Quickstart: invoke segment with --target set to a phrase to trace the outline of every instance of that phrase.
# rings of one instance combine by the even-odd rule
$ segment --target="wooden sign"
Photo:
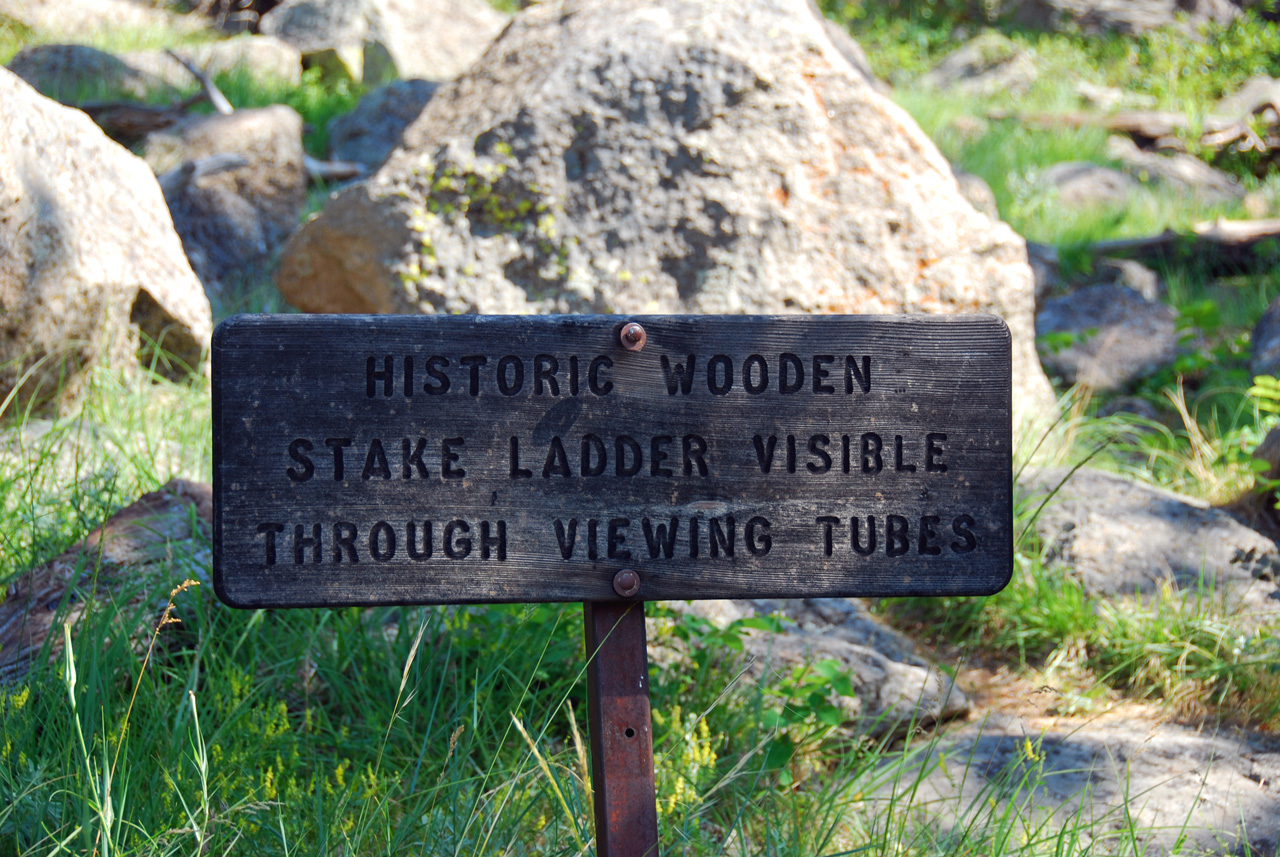
[[[696,598],[988,594],[1003,588],[1012,571],[1011,336],[1001,320],[988,316],[619,317],[615,316],[265,316],[238,316],[220,324],[213,341],[214,477],[214,583],[221,599],[240,607],[506,602],[692,599]]]

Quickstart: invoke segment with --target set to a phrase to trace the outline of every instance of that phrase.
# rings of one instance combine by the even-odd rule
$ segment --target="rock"
[[[1020,95],[1028,91],[1037,78],[1037,69],[1029,53],[1006,37],[993,31],[979,35],[948,55],[920,80],[923,85],[934,89],[955,91],[966,95],[989,96],[1001,93]]]
[[[174,52],[211,76],[243,72],[256,81],[270,80],[297,85],[301,80],[302,58],[298,49],[279,39],[268,36],[246,36],[173,48]],[[160,79],[173,88],[184,90],[195,88],[198,84],[184,67],[163,51],[142,51],[123,54],[121,58],[126,65]]]
[[[1114,32],[1125,35],[1138,35],[1162,28],[1175,27],[1191,30],[1207,22],[1227,24],[1240,14],[1239,4],[1226,0],[1022,0],[1013,14],[1012,23],[1036,29],[1077,29],[1089,35]]]
[[[0,686],[18,683],[32,665],[32,659],[47,642],[47,656],[53,661],[63,649],[62,633],[50,633],[55,623],[76,623],[92,598],[111,602],[115,610],[124,610],[126,605],[152,600],[158,617],[163,612],[170,590],[191,572],[207,569],[211,559],[208,546],[212,527],[212,490],[209,484],[173,479],[158,491],[147,493],[93,530],[86,538],[55,559],[10,579],[0,601]],[[146,590],[137,586],[139,580],[151,578]]]
[[[1098,261],[1098,271],[1101,282],[1130,289],[1149,302],[1159,301],[1164,291],[1163,284],[1155,271],[1134,260],[1124,259],[1104,258]]]
[[[469,74],[442,86],[405,134],[404,145],[372,179],[339,193],[289,241],[276,281],[288,301],[310,312],[573,312],[771,313],[786,312],[993,312],[1004,317],[1013,331],[1015,407],[1042,413],[1053,399],[1034,354],[1031,332],[1032,278],[1022,241],[1006,226],[980,215],[961,197],[949,165],[918,127],[837,55],[804,0],[760,0],[734,7],[706,0],[671,0],[642,6],[612,1],[542,3],[521,12]]]
[[[973,207],[993,220],[1000,220],[998,205],[994,194],[987,182],[977,175],[958,169],[954,170],[958,186],[962,195]]]
[[[276,105],[223,115],[193,116],[164,131],[148,136],[143,156],[157,173],[167,174],[166,199],[190,262],[206,286],[214,290],[229,276],[261,264],[296,229],[305,203],[308,178],[303,158],[301,117],[288,106]],[[242,167],[215,171],[198,169],[203,160],[227,154],[240,155]],[[181,175],[186,164],[190,175]]]
[[[1079,209],[1099,206],[1118,207],[1123,206],[1138,187],[1138,183],[1121,171],[1087,162],[1063,162],[1046,167],[1041,174],[1041,179],[1045,185],[1056,188],[1061,205]]]
[[[1234,121],[1250,118],[1256,114],[1263,114],[1263,120],[1272,123],[1280,120],[1280,79],[1273,78],[1268,75],[1259,75],[1249,79],[1240,89],[1221,98],[1210,111],[1211,115]]]
[[[1203,204],[1210,205],[1242,200],[1247,192],[1231,174],[1215,168],[1190,155],[1179,153],[1167,155],[1143,151],[1127,136],[1114,135],[1107,140],[1106,156],[1124,164],[1126,173],[1140,181],[1158,184],[1189,194]]]
[[[313,63],[331,67],[367,83],[376,83],[396,77],[448,80],[465,71],[484,51],[506,22],[503,16],[482,0],[287,0],[263,16],[259,24],[262,33],[279,37],[298,48]]]
[[[354,110],[330,121],[328,132],[331,157],[336,160],[349,161],[363,164],[373,169],[379,168],[401,142],[405,128],[420,115],[438,86],[435,82],[414,79],[394,81],[364,95]]]
[[[1066,479],[1035,521],[1036,530],[1047,546],[1046,561],[1077,578],[1087,593],[1097,596],[1154,595],[1166,584],[1178,592],[1197,597],[1200,586],[1212,587],[1214,599],[1226,599],[1233,605],[1250,604],[1274,611],[1275,604],[1266,607],[1280,569],[1280,553],[1275,542],[1204,502],[1086,467],[1069,476],[1065,470],[1050,470],[1024,485],[1035,504]]]
[[[0,0],[0,24],[6,20],[49,37],[79,40],[124,29],[139,32],[172,32],[178,34],[198,32],[204,28],[204,22],[197,17],[176,15],[152,3],[129,0]]]
[[[7,69],[44,95],[64,103],[75,104],[104,97],[113,92],[132,99],[144,99],[148,92],[168,88],[162,77],[132,66],[117,56],[85,45],[67,44],[45,44],[26,47],[19,51],[8,64]]]
[[[1273,736],[1251,731],[1122,718],[1118,713],[1089,720],[992,713],[972,722],[948,727],[941,737],[921,747],[913,769],[896,774],[872,799],[907,806],[928,816],[925,822],[946,831],[961,817],[970,830],[1013,825],[1055,842],[1070,838],[1089,847],[1123,841],[1128,854],[1274,854],[1280,837],[1280,747]]]
[[[189,367],[200,368],[209,343],[212,319],[208,301],[185,258],[154,176],[144,162],[111,141],[82,113],[47,100],[9,72],[0,69],[0,243],[0,361],[0,401],[10,393],[28,366],[35,372],[22,388],[20,400],[67,404],[78,398],[83,382],[82,372],[100,359],[115,367],[134,366],[142,334],[156,341]],[[35,361],[51,358],[35,369]]]
[[[1254,327],[1251,338],[1249,370],[1252,376],[1280,376],[1280,298],[1270,303]]]
[[[855,598],[672,602],[669,607],[705,618],[722,628],[736,619],[769,615],[784,619],[784,629],[781,633],[747,632],[744,641],[748,652],[757,658],[752,674],[757,679],[768,671],[786,670],[804,663],[833,659],[850,672],[855,697],[835,701],[849,716],[846,726],[856,733],[877,737],[906,734],[909,730],[967,714],[971,706],[968,696],[946,675],[915,653],[915,646],[901,634],[871,617]]]
[[[1147,300],[1132,289],[1103,284],[1084,288],[1067,295],[1048,299],[1036,319],[1037,336],[1051,340],[1042,347],[1041,358],[1047,371],[1062,378],[1069,385],[1079,384],[1096,391],[1122,391],[1138,380],[1154,373],[1175,360],[1179,352],[1180,334],[1176,327],[1177,313],[1167,305]],[[1055,342],[1052,334],[1064,334],[1071,338],[1069,342]]]
[[[71,105],[102,98],[145,99],[149,94],[160,93],[173,98],[177,93],[199,89],[199,83],[181,64],[161,50],[114,55],[85,45],[67,44],[41,44],[24,48],[15,55],[7,68],[45,95]],[[268,77],[291,83],[300,82],[301,58],[297,49],[277,39],[266,37],[247,37],[177,48],[175,52],[212,76],[244,69],[257,79]]]
[[[936,669],[904,664],[891,660],[873,649],[825,634],[800,632],[775,635],[762,635],[746,640],[748,651],[759,659],[753,666],[758,676],[767,670],[786,671],[802,664],[831,659],[850,673],[855,695],[853,699],[839,698],[834,702],[847,713],[846,727],[857,733],[877,738],[889,735],[899,736],[968,713],[969,699],[949,676]]]
[[[860,74],[870,83],[883,91],[888,89],[875,77],[864,49],[852,38],[849,31],[834,21],[827,19],[817,4],[816,0],[809,0],[809,12],[821,21],[826,35],[833,48]]]

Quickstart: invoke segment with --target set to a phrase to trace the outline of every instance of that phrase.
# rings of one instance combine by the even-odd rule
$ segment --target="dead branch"
[[[346,161],[323,161],[304,155],[304,163],[311,183],[345,181],[361,178],[369,171],[364,164]]]
[[[93,102],[76,105],[84,112],[111,138],[127,146],[131,146],[151,133],[169,128],[186,116],[188,108],[208,97],[204,91],[169,105],[152,105],[129,102]]]
[[[198,81],[211,104],[220,115],[229,115],[233,113],[234,109],[230,102],[217,87],[209,75],[195,66],[192,62],[182,57],[170,49],[166,49],[165,54],[183,66]]]

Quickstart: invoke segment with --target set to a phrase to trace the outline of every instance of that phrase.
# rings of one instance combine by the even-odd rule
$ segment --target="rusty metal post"
[[[587,673],[592,774],[598,857],[658,857],[658,839],[647,655],[643,601],[584,603],[585,643],[589,660]]]

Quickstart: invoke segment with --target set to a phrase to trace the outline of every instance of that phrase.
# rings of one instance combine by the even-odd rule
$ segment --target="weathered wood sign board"
[[[749,597],[987,594],[1003,588],[1012,570],[1011,336],[1001,320],[987,316],[660,316],[431,317],[270,315],[233,317],[218,326],[213,343],[214,475],[214,582],[222,600],[241,607],[614,600],[614,575],[626,567],[638,573],[637,600]],[[642,326],[647,338],[632,351],[619,333],[629,321]]]

